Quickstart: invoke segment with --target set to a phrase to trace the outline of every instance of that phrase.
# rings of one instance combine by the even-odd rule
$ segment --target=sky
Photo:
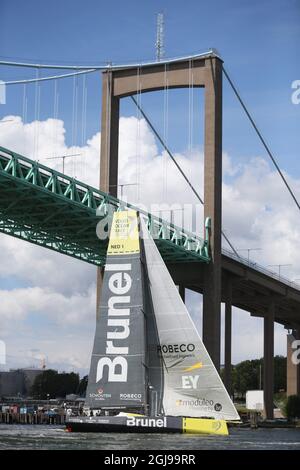
[[[0,0],[0,60],[50,64],[99,65],[109,63],[128,63],[155,60],[156,14],[162,10],[165,20],[165,55],[170,58],[203,52],[214,46],[220,53],[225,66],[296,193],[300,199],[299,132],[300,106],[292,102],[292,83],[300,78],[298,51],[300,32],[300,4],[293,0],[257,0],[163,1],[118,1],[113,2],[68,0],[45,2],[30,0],[26,2]],[[8,366],[38,364],[44,356],[48,366],[85,373],[89,365],[95,318],[95,269],[86,264],[6,236],[0,235],[0,340],[6,343]],[[263,265],[284,263],[292,265],[283,269],[284,274],[292,279],[300,279],[300,257],[298,250],[300,231],[299,215],[224,78],[223,147],[223,228],[237,248],[261,248],[251,254],[252,258]],[[76,154],[80,156],[66,160],[66,172],[95,186],[98,182],[101,96],[101,72],[76,79],[71,78],[49,82],[42,85],[11,85],[6,87],[6,104],[0,104],[0,119],[10,121],[0,124],[0,144],[61,170],[61,160],[47,160],[58,155]],[[196,202],[128,98],[121,103],[120,139],[120,183],[137,182],[139,186],[123,188],[129,200],[139,203],[183,203],[195,205]],[[203,193],[203,90],[184,89],[142,95],[142,105],[199,191]],[[262,356],[262,319],[250,318],[249,314],[235,309],[233,325],[233,361]],[[0,80],[7,81],[36,77],[36,69],[0,66]],[[186,304],[201,332],[201,296],[189,292]],[[275,337],[275,352],[285,355],[285,331],[277,325]],[[41,76],[53,75],[53,70],[42,70]],[[194,229],[201,234],[203,221]]]

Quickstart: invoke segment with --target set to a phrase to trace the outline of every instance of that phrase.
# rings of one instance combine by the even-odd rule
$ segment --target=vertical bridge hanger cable
[[[202,205],[204,204],[203,200],[189,180],[188,178],[174,157],[162,138],[153,125],[134,97],[131,94],[131,98],[137,107],[151,129],[165,150],[168,154],[179,171],[193,192]],[[222,230],[222,235],[236,256],[240,259],[240,256],[228,238],[226,234]]]
[[[168,112],[169,114],[168,103],[168,73],[167,75],[168,66],[169,65],[165,64],[164,69],[164,107],[163,105],[164,111],[164,118],[163,135],[163,139],[166,144],[168,143],[168,127],[169,117]],[[167,196],[167,167],[168,163],[167,158],[168,158],[166,154],[163,154],[163,198],[166,202]]]
[[[228,74],[223,65],[223,72],[232,89],[243,109],[255,131],[273,163],[279,174],[289,192],[297,207],[300,211],[300,205],[293,191],[287,181],[284,175],[274,157],[266,142],[258,128],[254,120],[250,114],[245,104]]]

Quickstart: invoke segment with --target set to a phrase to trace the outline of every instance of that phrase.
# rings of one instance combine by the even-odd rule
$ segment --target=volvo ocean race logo
[[[129,354],[128,340],[130,333],[129,320],[130,312],[130,308],[117,308],[117,304],[130,304],[130,296],[124,294],[128,294],[132,284],[132,279],[128,271],[131,271],[131,264],[106,264],[106,272],[112,271],[114,273],[109,277],[108,285],[111,295],[108,301],[107,335],[106,348],[106,354],[116,356],[112,359],[106,356],[99,359],[97,367],[96,382],[100,381],[103,377],[105,368],[108,367],[108,382],[127,382],[128,363],[125,356]],[[116,341],[123,341],[123,346],[117,346],[113,343]],[[115,331],[118,327],[119,331]]]

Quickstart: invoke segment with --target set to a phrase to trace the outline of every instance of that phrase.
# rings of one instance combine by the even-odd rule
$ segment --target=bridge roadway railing
[[[264,274],[285,284],[295,289],[300,290],[300,284],[274,272],[259,264],[247,258],[240,256],[237,255],[233,252],[227,249],[223,248],[222,247],[222,252],[224,255],[229,257],[251,268]]]
[[[127,207],[139,210],[146,220],[152,235],[165,261],[169,262],[200,261],[206,263],[210,261],[208,245],[208,241],[175,225],[121,201],[114,197],[77,180],[5,148],[0,146],[0,231],[13,236],[94,264],[100,266],[105,263],[107,239],[100,242],[96,235],[96,226],[99,221],[110,217],[112,212]]]

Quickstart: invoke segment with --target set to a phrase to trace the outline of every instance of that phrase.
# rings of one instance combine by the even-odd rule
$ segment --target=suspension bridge
[[[107,243],[107,239],[99,240],[96,234],[96,224],[121,207],[135,207],[117,198],[118,178],[118,154],[120,101],[124,97],[132,97],[142,115],[185,180],[204,207],[205,231],[202,237],[172,223],[145,211],[141,211],[175,282],[184,298],[186,288],[203,294],[203,340],[216,366],[220,366],[221,325],[220,314],[221,301],[225,303],[225,383],[230,393],[231,380],[232,305],[264,319],[264,391],[267,418],[273,418],[274,334],[274,321],[293,331],[294,338],[298,338],[300,333],[300,286],[239,255],[222,228],[222,78],[225,74],[288,190],[299,208],[298,202],[257,127],[231,81],[218,54],[213,50],[206,53],[172,60],[131,65],[78,67],[61,66],[62,69],[75,69],[67,74],[29,80],[36,83],[41,80],[48,80],[102,70],[102,94],[100,190],[4,147],[0,147],[0,231],[4,233],[92,264],[98,267],[98,302]],[[165,89],[166,80],[169,88],[200,87],[205,89],[204,119],[205,123],[204,154],[204,199],[200,196],[172,154],[167,145],[143,110],[138,98],[141,93]],[[288,367],[288,392],[300,393],[300,367],[290,363]],[[222,248],[221,238],[223,234],[231,249]],[[3,65],[27,66],[23,64],[2,62]],[[39,64],[26,64],[38,70]],[[25,83],[21,80],[9,82],[13,84]],[[61,68],[47,65],[43,68]]]

